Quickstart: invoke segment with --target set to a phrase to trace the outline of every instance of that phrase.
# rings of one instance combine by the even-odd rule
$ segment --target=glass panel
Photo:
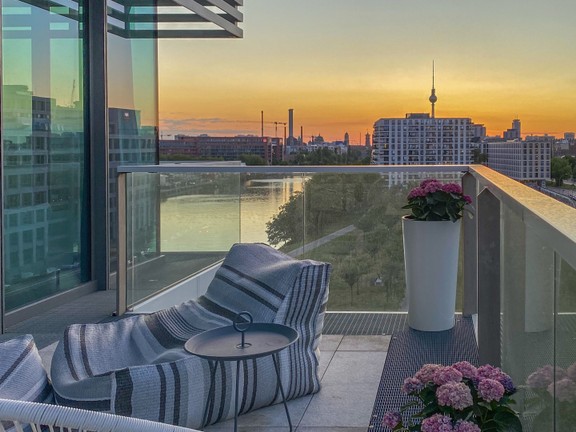
[[[232,245],[240,241],[240,175],[227,173],[183,174],[173,174],[163,175],[139,173],[128,175],[128,182],[128,304],[132,305],[213,265],[223,258]],[[158,200],[150,206],[144,198],[152,186],[157,192]],[[141,212],[148,215],[146,220],[142,220]],[[196,295],[191,293],[187,298],[192,298]]]
[[[526,216],[522,217],[504,205],[502,212],[502,294],[501,302],[502,312],[502,367],[511,377],[520,390],[515,399],[518,403],[517,408],[522,414],[522,420],[527,430],[553,430],[553,400],[548,393],[548,389],[554,380],[555,355],[554,350],[554,291],[555,279],[554,250],[538,231],[539,225],[530,223]]]
[[[558,368],[555,378],[554,395],[556,422],[556,431],[570,431],[576,423],[576,350],[574,342],[576,334],[576,247],[575,244],[571,256],[563,258],[556,254],[557,297],[556,332],[556,364]],[[545,401],[551,402],[548,396]]]
[[[264,242],[288,251],[301,246],[303,238],[303,226],[302,222],[303,208],[303,187],[307,177],[300,174],[245,174],[243,178],[241,209],[241,242]],[[283,224],[273,222],[280,213],[291,215]]]
[[[329,310],[406,311],[405,286],[401,218],[409,189],[425,178],[434,177],[446,182],[460,182],[460,172],[451,175],[430,173],[413,175],[313,173],[305,174],[244,174],[225,172],[218,173],[186,174],[133,174],[129,176],[128,232],[129,238],[129,304],[133,304],[219,261],[235,242],[266,242],[295,257],[329,262],[333,265]],[[154,205],[141,209],[145,202],[147,186],[159,187],[158,213],[159,221],[156,228],[152,228]],[[148,221],[139,220],[135,212],[148,212]],[[457,292],[463,290],[461,280]]]
[[[109,171],[111,245],[110,270],[114,274],[117,268],[116,246],[117,242],[117,201],[116,170],[119,165],[142,164],[157,164],[158,134],[157,50],[157,41],[153,39],[131,39],[108,33],[108,84],[109,106]],[[149,201],[142,205],[147,208],[152,208],[156,199],[157,190],[156,179],[152,177],[142,177],[137,187],[140,200]],[[154,232],[158,223],[155,215],[150,214],[146,222],[149,226],[140,228],[147,232]],[[108,6],[120,7],[117,3],[108,1]],[[155,7],[147,7],[147,12],[154,13]],[[146,186],[148,179],[152,182]],[[128,36],[127,32],[121,35]]]
[[[2,2],[2,62],[3,66],[2,99],[2,150],[5,162],[1,172],[4,177],[4,276],[6,309],[10,311],[59,292],[72,288],[89,279],[89,260],[87,230],[87,194],[85,171],[83,68],[83,42],[81,34],[82,1],[63,8],[46,9],[45,2],[6,0]]]

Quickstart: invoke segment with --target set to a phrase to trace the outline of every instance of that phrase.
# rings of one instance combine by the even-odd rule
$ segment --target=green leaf
[[[502,432],[522,432],[522,425],[516,413],[507,411],[499,411],[494,415],[494,420],[500,427]]]

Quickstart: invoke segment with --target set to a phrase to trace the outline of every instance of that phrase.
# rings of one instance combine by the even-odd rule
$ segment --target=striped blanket
[[[277,323],[290,326],[299,332],[300,337],[296,343],[279,354],[282,382],[289,399],[316,392],[320,389],[318,372],[319,352],[318,348],[328,296],[329,264],[306,260],[296,260],[264,244],[237,244],[231,249],[205,294],[199,298],[153,314],[130,317],[111,323],[72,326],[67,329],[53,356],[51,375],[57,403],[197,428],[234,416],[235,368],[231,362],[212,363],[185,353],[183,343],[192,336],[208,329],[231,324],[233,317],[240,311],[249,311],[257,322]],[[276,386],[277,380],[271,356],[243,362],[240,372],[240,413],[282,401]],[[210,392],[211,378],[215,384]]]

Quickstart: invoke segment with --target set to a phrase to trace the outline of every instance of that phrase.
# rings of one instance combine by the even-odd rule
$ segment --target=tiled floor
[[[295,432],[366,432],[368,427],[391,336],[345,336],[332,334],[323,336],[321,344],[321,365],[322,389],[317,394],[290,401],[288,405]],[[111,318],[110,314],[114,308],[114,291],[93,293],[88,302],[85,298],[63,305],[50,313],[35,317],[23,323],[8,329],[8,333],[0,336],[0,341],[14,337],[19,334],[30,333],[34,336],[48,371],[53,351],[67,324],[97,322]],[[239,432],[287,432],[289,428],[282,403],[274,406],[254,411],[239,418]],[[233,430],[233,420],[206,427],[206,432],[219,432]]]
[[[293,424],[296,432],[366,432],[368,427],[376,394],[390,341],[390,336],[356,336],[324,335],[321,344],[321,365],[322,389],[317,394],[291,401],[288,405]],[[240,432],[288,432],[287,421],[282,404],[274,406],[258,410],[240,417],[238,421]],[[206,428],[206,432],[220,432],[233,430],[233,419]]]

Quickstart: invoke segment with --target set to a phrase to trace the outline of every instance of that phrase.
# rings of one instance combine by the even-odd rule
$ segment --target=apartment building
[[[401,165],[408,165],[467,164],[471,162],[472,150],[475,146],[473,124],[470,118],[435,118],[427,113],[410,113],[404,118],[382,118],[374,123],[372,160],[372,164]]]
[[[487,165],[491,168],[519,181],[538,181],[550,179],[550,162],[554,141],[553,137],[527,137],[526,140],[498,141],[486,142],[483,146],[488,157]]]

